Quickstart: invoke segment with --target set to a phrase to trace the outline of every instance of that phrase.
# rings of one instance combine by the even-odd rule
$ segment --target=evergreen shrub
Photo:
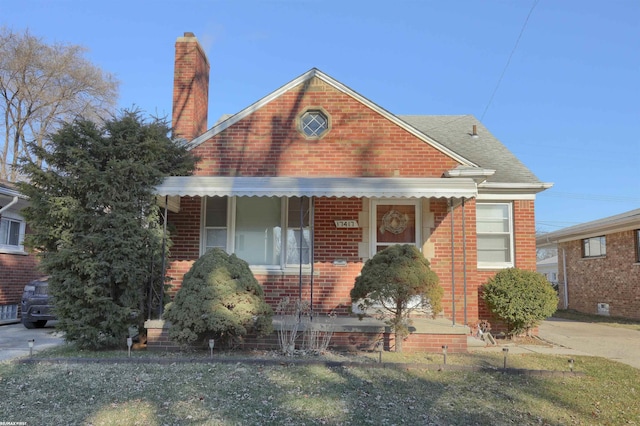
[[[508,268],[500,271],[484,285],[482,296],[493,314],[507,323],[510,335],[515,336],[525,333],[529,334],[531,329],[538,325],[541,321],[555,313],[558,303],[558,295],[549,282],[543,275],[533,271],[522,270],[517,268]]]
[[[357,304],[362,311],[373,309],[379,318],[383,319],[395,331],[395,343],[397,352],[402,352],[402,340],[409,336],[410,312],[421,308],[429,311],[433,317],[442,311],[441,302],[443,294],[443,289],[439,284],[439,279],[435,272],[431,270],[429,262],[415,246],[410,244],[390,246],[379,252],[366,262],[350,293],[352,302]]]
[[[204,344],[211,338],[227,347],[237,340],[250,333],[265,335],[273,331],[272,318],[273,312],[271,307],[265,302],[263,289],[254,276],[247,263],[233,254],[229,255],[221,249],[215,247],[198,259],[184,277],[182,284],[173,301],[167,305],[163,318],[170,321],[169,335],[172,340],[187,345],[200,342]]]

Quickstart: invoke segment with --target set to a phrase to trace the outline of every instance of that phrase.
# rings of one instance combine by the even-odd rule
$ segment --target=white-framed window
[[[327,114],[320,109],[309,109],[300,116],[299,121],[300,131],[308,138],[315,139],[320,138],[329,131],[329,118]]]
[[[19,215],[10,213],[4,213],[0,220],[0,250],[17,251],[24,251],[23,242],[25,230],[25,223]]]
[[[310,265],[311,247],[311,236],[310,219],[312,215],[309,197],[206,197],[203,201],[203,226],[202,249],[203,253],[216,246],[230,253],[234,253],[252,266],[264,267],[268,269],[278,269],[288,266]]]
[[[512,203],[483,202],[476,205],[477,260],[479,268],[506,268],[514,266]]]
[[[373,254],[378,252],[389,246],[397,244],[414,244],[420,248],[420,228],[421,221],[420,200],[373,199],[371,202],[371,214],[370,223],[375,224],[371,229],[371,249]]]
[[[311,248],[311,239],[310,216],[311,213],[309,197],[295,197],[287,199],[288,205],[286,223],[287,223],[286,232],[287,233],[285,265],[289,265],[310,264]]]
[[[597,236],[599,237],[594,237],[583,239],[583,258],[597,257],[601,257],[606,255],[606,236]]]

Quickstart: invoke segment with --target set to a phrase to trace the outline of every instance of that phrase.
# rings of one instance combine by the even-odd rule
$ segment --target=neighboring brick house
[[[169,272],[176,289],[195,260],[211,247],[221,247],[248,261],[265,290],[267,301],[274,306],[286,295],[312,301],[314,312],[350,315],[352,306],[348,295],[365,261],[387,245],[399,243],[415,244],[424,252],[444,289],[444,316],[459,325],[490,317],[479,296],[479,287],[500,269],[514,266],[529,270],[536,269],[534,209],[535,195],[552,185],[541,181],[473,116],[396,116],[315,68],[307,72],[234,115],[223,117],[214,127],[207,129],[209,63],[199,43],[190,32],[176,41],[173,117],[174,134],[189,141],[189,147],[201,160],[193,177],[169,177],[156,190],[170,204],[168,217],[173,244]]]
[[[584,313],[606,315],[640,320],[640,208],[625,213],[570,227],[538,236],[537,243],[539,248],[558,246],[558,277],[561,306]]]
[[[16,190],[10,182],[0,181],[0,324],[17,321],[19,314],[19,306],[24,284],[43,275],[37,270],[37,257],[26,253],[23,246],[24,236],[28,229],[23,218],[20,214],[20,210],[28,204],[27,198]]]

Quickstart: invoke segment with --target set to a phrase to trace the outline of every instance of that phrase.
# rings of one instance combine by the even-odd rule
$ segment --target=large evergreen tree
[[[21,169],[29,181],[19,185],[21,191],[30,197],[31,205],[23,212],[33,232],[27,236],[26,244],[40,253],[42,269],[50,276],[50,290],[55,299],[58,327],[65,332],[66,339],[86,348],[99,348],[122,344],[131,325],[138,325],[144,319],[147,294],[151,281],[164,282],[162,267],[162,230],[153,189],[165,176],[190,174],[195,166],[195,159],[182,144],[176,143],[168,137],[170,130],[165,121],[156,119],[146,122],[137,111],[126,111],[119,116],[101,125],[85,119],[77,119],[51,136],[47,150],[36,144],[31,145],[33,152],[48,168],[42,169],[37,161],[25,159]]]

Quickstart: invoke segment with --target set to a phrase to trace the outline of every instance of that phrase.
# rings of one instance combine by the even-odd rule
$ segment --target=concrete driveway
[[[560,319],[550,318],[542,323],[539,328],[539,337],[558,346],[571,349],[578,352],[605,358],[623,363],[631,366],[640,369],[640,331],[611,326]]]
[[[32,339],[34,340],[33,352],[34,354],[41,350],[63,344],[64,340],[61,333],[57,332],[55,328],[56,321],[49,321],[45,327],[40,329],[27,329],[21,324],[0,325],[0,362],[14,359],[20,357],[29,356],[30,350],[27,342]]]

